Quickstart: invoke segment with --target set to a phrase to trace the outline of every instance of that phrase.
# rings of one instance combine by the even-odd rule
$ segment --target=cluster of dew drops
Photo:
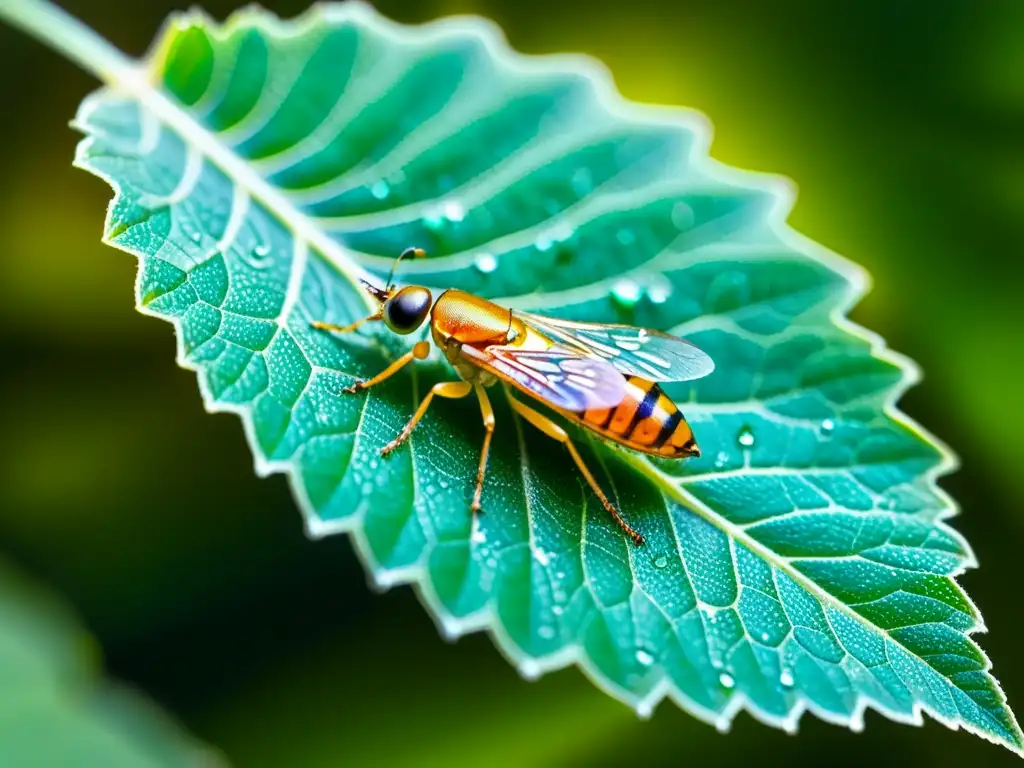
[[[672,295],[672,283],[661,274],[653,274],[640,277],[621,277],[610,284],[609,297],[614,305],[624,310],[630,310],[645,297],[653,304],[658,305],[666,303]],[[458,225],[465,219],[467,211],[464,205],[456,199],[450,199],[431,207],[420,220],[426,229],[436,232],[448,226]],[[549,251],[557,244],[571,240],[576,233],[572,226],[564,222],[555,224],[540,233],[534,242],[534,246],[540,253]],[[679,202],[672,208],[671,220],[680,231],[691,228],[694,218],[693,210],[685,203]],[[495,272],[499,265],[498,257],[493,252],[481,251],[473,258],[473,268],[481,274],[488,275]],[[623,247],[630,247],[637,239],[637,233],[630,227],[622,227],[615,234],[616,241]],[[391,187],[386,180],[380,179],[368,188],[375,199],[384,200],[390,195]]]

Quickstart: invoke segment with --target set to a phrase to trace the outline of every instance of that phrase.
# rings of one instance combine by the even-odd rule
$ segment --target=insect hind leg
[[[493,434],[495,423],[494,413],[484,387],[478,382],[474,382],[473,386],[478,398],[485,430],[485,435],[481,453],[476,482],[476,486],[471,507],[472,512],[481,512],[481,499],[489,450]]]
[[[567,432],[547,417],[527,406],[508,393],[508,399],[513,410],[545,434],[566,446],[582,475],[619,528],[638,546],[645,544],[643,536],[628,524],[604,493],[587,467]]]

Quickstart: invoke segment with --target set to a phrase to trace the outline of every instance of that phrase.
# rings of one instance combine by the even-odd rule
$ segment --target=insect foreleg
[[[424,360],[429,354],[429,341],[423,340],[416,343],[411,351],[398,358],[381,372],[369,379],[357,382],[341,390],[347,394],[352,394],[380,383],[389,378],[414,359]]]
[[[348,325],[343,326],[316,321],[310,323],[312,328],[339,333],[347,333],[356,329],[365,323],[382,319],[382,311],[378,311],[370,316],[360,319]]]
[[[620,529],[638,546],[644,543],[642,535],[630,526],[621,516],[617,509],[610,502],[583,461],[569,435],[558,425],[542,414],[523,404],[510,394],[506,388],[511,407],[521,416],[545,434],[566,446],[580,471],[591,488]]]
[[[494,414],[488,397],[484,388],[479,382],[475,382],[473,386],[478,398],[485,430],[485,435],[481,453],[479,466],[477,475],[475,492],[471,506],[472,511],[477,512],[481,511],[481,498],[489,450],[495,423]]]
[[[411,419],[402,430],[398,437],[389,443],[382,449],[381,454],[385,456],[392,452],[406,440],[425,413],[435,395],[451,399],[457,399],[467,396],[472,390],[473,386],[470,382],[462,381],[455,382],[444,382],[434,385],[422,401]]]

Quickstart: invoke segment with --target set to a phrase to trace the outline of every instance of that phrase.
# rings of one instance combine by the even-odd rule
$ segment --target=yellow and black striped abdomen
[[[570,413],[579,423],[597,433],[635,450],[667,457],[680,458],[699,456],[700,452],[690,427],[677,406],[661,389],[656,383],[634,376],[627,376],[626,396],[616,408],[593,409],[580,413]]]

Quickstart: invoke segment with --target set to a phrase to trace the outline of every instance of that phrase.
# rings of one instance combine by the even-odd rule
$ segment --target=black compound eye
[[[410,333],[419,328],[428,314],[431,304],[431,295],[425,288],[405,288],[386,302],[384,309],[384,318],[388,326],[397,333],[404,334]]]

